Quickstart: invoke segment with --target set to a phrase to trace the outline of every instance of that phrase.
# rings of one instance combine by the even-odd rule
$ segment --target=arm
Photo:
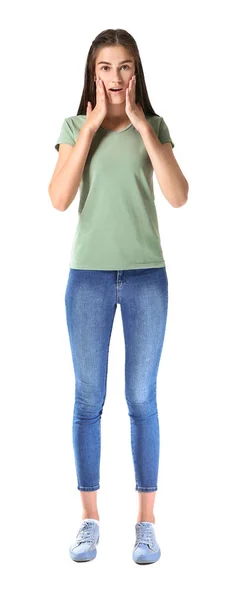
[[[165,197],[173,207],[180,207],[186,203],[189,188],[188,183],[181,170],[174,156],[171,143],[161,143],[151,125],[147,122],[141,130],[140,133],[148,153],[160,187],[162,192]]]
[[[65,211],[69,206],[77,194],[85,164],[94,134],[87,125],[83,125],[80,131],[75,145],[71,148],[70,144],[60,144],[58,161],[55,168],[48,190],[49,195],[54,208],[61,211]],[[62,146],[62,150],[60,151],[61,146]]]

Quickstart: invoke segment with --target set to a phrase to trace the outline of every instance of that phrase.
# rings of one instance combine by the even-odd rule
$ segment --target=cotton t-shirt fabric
[[[130,124],[120,131],[107,130],[101,125],[94,135],[84,168],[80,184],[80,200],[78,208],[78,221],[73,241],[69,266],[74,269],[111,270],[120,270],[159,267],[166,266],[161,245],[153,186],[153,167],[141,136],[132,124]],[[86,120],[86,115],[76,115],[64,119],[55,148],[58,152],[60,143],[75,145],[79,133]],[[170,142],[174,146],[167,125],[162,117],[154,115],[145,117],[153,128],[161,143]]]

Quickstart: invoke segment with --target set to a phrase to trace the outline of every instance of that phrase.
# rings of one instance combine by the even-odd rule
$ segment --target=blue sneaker
[[[75,541],[70,545],[69,550],[70,557],[75,561],[87,561],[91,560],[95,558],[97,553],[96,545],[98,544],[99,540],[99,520],[87,518],[82,521],[78,532]]]
[[[160,548],[156,540],[154,526],[153,522],[149,522],[137,522],[135,525],[136,535],[136,539],[133,551],[132,557],[135,562],[139,564],[147,564],[156,562],[160,558],[161,554]]]

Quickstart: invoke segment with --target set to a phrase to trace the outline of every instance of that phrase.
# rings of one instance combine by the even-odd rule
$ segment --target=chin
[[[118,103],[124,102],[124,98],[119,97],[121,98],[119,98],[118,96],[116,97],[109,97],[109,100],[111,103],[116,102],[120,102]]]

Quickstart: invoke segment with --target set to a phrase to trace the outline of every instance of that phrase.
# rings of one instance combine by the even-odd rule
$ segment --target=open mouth
[[[119,93],[124,89],[122,88],[110,88],[109,92],[110,91],[113,92],[115,94]]]

